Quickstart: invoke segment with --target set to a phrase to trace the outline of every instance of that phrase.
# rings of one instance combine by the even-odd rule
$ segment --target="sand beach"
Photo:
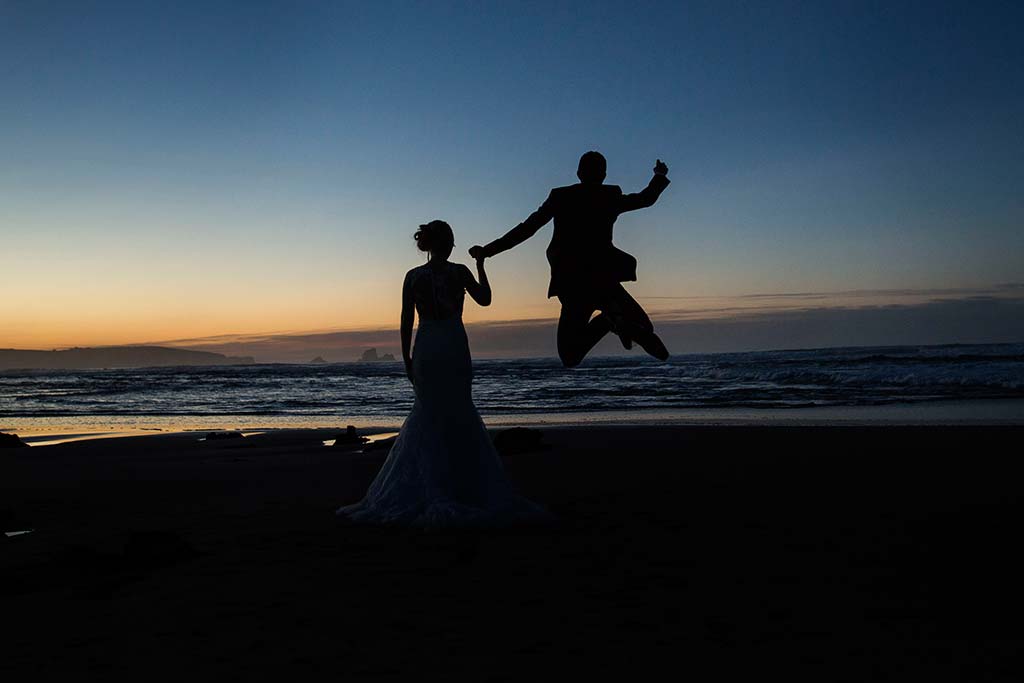
[[[341,525],[332,511],[361,497],[385,455],[323,446],[338,430],[282,430],[202,442],[200,433],[87,440],[0,452],[0,506],[6,530],[35,530],[0,540],[0,587],[6,624],[0,666],[6,680],[43,680],[66,676],[159,678],[186,674],[197,679],[398,680],[446,675],[465,680],[505,680],[606,674],[724,680],[770,675],[809,680],[1011,680],[1019,665],[1021,586],[1017,543],[1022,507],[1019,427],[593,426],[543,429],[544,449],[506,456],[506,468],[520,490],[559,516],[551,527],[445,533]]]

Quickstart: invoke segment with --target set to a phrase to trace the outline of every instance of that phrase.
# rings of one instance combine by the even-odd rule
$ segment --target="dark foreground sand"
[[[383,454],[344,454],[319,446],[323,432],[281,432],[232,441],[198,443],[195,436],[142,437],[0,451],[0,514],[37,532],[0,541],[0,602],[4,626],[0,652],[0,674],[8,681],[46,680],[62,675],[98,681],[133,674],[141,680],[164,680],[186,671],[196,680],[413,680],[447,673],[464,680],[577,680],[602,675],[673,680],[1019,680],[1024,668],[1024,579],[1019,552],[1024,505],[1020,428],[602,428],[547,430],[553,450],[507,457],[506,467],[523,492],[547,505],[562,518],[556,527],[495,532],[434,534],[340,526],[332,514],[337,504],[358,500],[382,461]]]

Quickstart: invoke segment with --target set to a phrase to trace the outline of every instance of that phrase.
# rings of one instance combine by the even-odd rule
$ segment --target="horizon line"
[[[1024,337],[1016,341],[1004,342],[972,341],[925,344],[866,344],[811,346],[773,347],[734,351],[697,351],[686,353],[672,354],[670,358],[715,355],[740,355],[756,353],[777,353],[807,351],[821,351],[853,349],[923,348],[982,346],[1009,346],[1024,345]],[[55,349],[18,349],[7,347],[0,347],[0,352],[11,351],[48,353],[77,350],[152,348],[188,351],[192,349],[161,346],[153,344],[122,344],[114,345],[59,348]],[[259,361],[255,360],[244,365],[343,365],[375,363],[402,362],[398,358],[393,361],[385,360],[364,361],[360,360],[342,361],[326,361],[319,363],[308,361]],[[545,355],[541,356],[521,356],[475,357],[472,361],[504,361],[549,360],[561,362],[557,355]],[[644,360],[649,358],[644,353],[633,354],[600,354],[588,356],[587,358],[617,360],[635,358]],[[204,352],[231,358],[244,358],[248,356],[233,356],[217,352]],[[138,366],[139,369],[150,367],[176,367],[174,366]],[[654,359],[650,362],[666,362]],[[15,370],[34,368],[11,368]],[[63,368],[51,368],[58,370]]]

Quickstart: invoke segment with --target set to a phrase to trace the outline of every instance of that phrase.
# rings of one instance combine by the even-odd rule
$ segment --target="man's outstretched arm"
[[[647,187],[641,192],[623,195],[620,200],[620,213],[652,206],[656,202],[662,191],[671,183],[667,177],[668,167],[659,158],[654,168],[654,175]]]
[[[533,236],[537,231],[551,220],[553,216],[553,204],[552,197],[549,193],[547,200],[534,212],[528,218],[499,238],[482,247],[474,247],[469,250],[472,257],[477,258],[477,252],[484,257],[490,257],[514,247]]]

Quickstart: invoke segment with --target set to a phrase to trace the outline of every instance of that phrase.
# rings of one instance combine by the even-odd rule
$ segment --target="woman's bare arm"
[[[408,274],[403,285],[400,329],[403,359],[405,364],[406,372],[411,383],[413,379],[411,352],[413,327],[415,308],[411,278]]]
[[[492,298],[492,294],[484,265],[484,258],[480,258],[476,260],[479,283],[473,276],[471,272],[468,268],[464,268],[465,286],[467,291],[474,300],[480,305],[485,307],[490,305]]]

